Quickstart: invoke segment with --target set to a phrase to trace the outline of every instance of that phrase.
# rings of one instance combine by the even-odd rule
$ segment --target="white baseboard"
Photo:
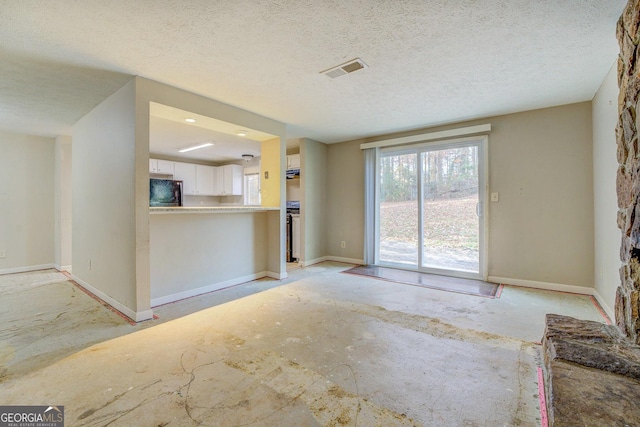
[[[322,257],[307,261],[301,261],[300,263],[302,267],[305,267],[323,262],[328,260],[329,257],[328,256],[324,256]]]
[[[151,299],[151,307],[155,307],[177,301],[215,291],[258,279],[264,277],[272,277],[278,279],[280,279],[279,275],[275,273],[265,271],[225,281],[212,284],[205,286],[176,293]]]
[[[121,303],[97,289],[81,279],[72,274],[71,278],[77,283],[89,292],[94,295],[120,312],[124,315],[136,322],[153,319],[153,313],[152,309],[139,312],[135,312]]]
[[[281,273],[272,272],[270,271],[266,271],[268,272],[264,272],[264,275],[257,278],[265,277],[269,277],[278,280],[280,280],[288,278],[288,274],[286,271]],[[256,279],[251,279],[254,280]]]
[[[49,269],[56,268],[54,264],[44,264],[40,265],[10,268],[4,269],[0,269],[0,275],[9,274],[28,272],[33,271]]]
[[[364,260],[362,259],[356,259],[340,257],[332,256],[327,256],[325,260],[326,261],[331,261],[345,263],[349,264],[364,265]]]
[[[596,289],[593,289],[593,295],[596,299],[611,321],[615,323],[615,311],[610,308],[605,302],[601,295],[599,293]]]
[[[545,282],[534,281],[521,279],[517,279],[493,276],[489,276],[488,281],[494,283],[512,285],[531,288],[564,292],[587,295],[592,295],[595,290],[594,288],[572,285],[561,284]]]
[[[493,276],[489,276],[487,281],[502,284],[519,286],[538,289],[572,293],[577,294],[593,296],[609,318],[613,321],[615,317],[614,311],[604,302],[604,300],[595,288],[571,285],[542,282],[519,279],[508,278]]]
[[[358,259],[354,259],[341,257],[329,256],[324,256],[322,257],[316,258],[312,260],[306,261],[302,261],[300,264],[305,267],[317,264],[322,262],[329,261],[345,263],[349,264],[364,265],[364,260]]]
[[[56,263],[55,265],[54,263],[54,268],[61,272],[63,271],[70,272],[72,271],[72,266],[70,265],[66,265],[62,266]]]

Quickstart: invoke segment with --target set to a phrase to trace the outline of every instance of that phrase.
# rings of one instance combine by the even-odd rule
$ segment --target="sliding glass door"
[[[401,149],[386,149],[381,151],[378,168],[379,180],[377,203],[378,215],[377,264],[466,277],[482,277],[482,250],[484,222],[482,216],[483,187],[482,162],[482,139],[452,143],[423,144]]]
[[[381,263],[398,264],[410,266],[414,266],[418,264],[420,248],[418,238],[420,233],[419,222],[418,172],[418,157],[416,153],[400,154],[391,153],[380,157],[379,221],[379,258]]]

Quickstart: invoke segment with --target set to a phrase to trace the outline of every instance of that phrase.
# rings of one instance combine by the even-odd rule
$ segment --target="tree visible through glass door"
[[[432,148],[425,146],[381,153],[379,165],[379,182],[378,205],[379,222],[378,245],[378,260],[380,264],[426,271],[440,272],[449,271],[476,274],[480,274],[480,231],[479,142],[447,146],[440,144]]]
[[[419,245],[418,240],[419,232],[418,221],[419,203],[418,192],[418,165],[416,153],[382,156],[380,160],[380,171],[379,214],[380,227],[379,232],[379,260],[384,263],[418,266]]]
[[[422,152],[420,156],[422,165],[422,193],[423,197],[422,234],[422,267],[426,268],[479,273],[479,243],[480,219],[478,214],[479,204],[479,194],[478,145],[463,147]]]

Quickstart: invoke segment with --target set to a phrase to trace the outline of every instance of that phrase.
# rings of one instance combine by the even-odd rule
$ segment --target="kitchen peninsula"
[[[251,206],[243,206],[239,205],[237,206],[219,206],[197,207],[150,207],[150,214],[186,214],[209,213],[211,214],[256,212],[275,211],[279,211],[281,208],[273,207]]]
[[[150,208],[149,221],[150,225],[151,301],[152,307],[235,285],[263,277],[281,278],[280,274],[269,270],[269,257],[280,254],[280,209],[276,207],[244,206],[223,207],[168,207]]]
[[[195,181],[189,183],[189,175],[179,175],[177,169],[171,174],[170,162],[164,162],[168,169],[167,178],[179,179],[182,183],[184,203],[149,207],[150,298],[152,307],[218,290],[264,277],[280,279],[287,276],[283,258],[284,250],[284,213],[282,209],[280,196],[284,178],[280,168],[281,160],[280,139],[273,139],[262,142],[260,162],[255,173],[260,179],[261,205],[243,205],[242,187],[243,166],[235,165],[229,166],[239,170],[239,184],[229,188],[240,188],[232,192],[234,199],[221,195],[234,204],[220,204],[219,198],[222,190],[215,190],[218,174],[192,174]],[[202,168],[211,171],[221,171],[228,166],[208,166],[194,165],[195,169]],[[189,164],[173,162],[175,167]]]

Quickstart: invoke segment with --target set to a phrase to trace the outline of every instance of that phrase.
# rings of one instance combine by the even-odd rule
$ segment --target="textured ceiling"
[[[622,0],[257,0],[83,0],[0,0],[0,129],[46,135],[69,133],[74,122],[135,74],[194,92],[287,123],[290,137],[308,137],[328,143],[372,135],[592,99],[616,57],[615,23],[626,1]],[[358,56],[370,67],[333,80],[318,73]]]

